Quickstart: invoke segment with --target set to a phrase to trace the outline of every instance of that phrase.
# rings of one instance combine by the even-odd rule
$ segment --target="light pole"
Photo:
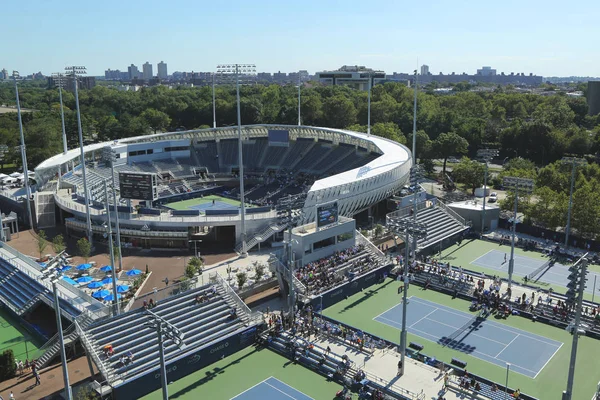
[[[482,212],[482,218],[481,235],[483,236],[485,232],[485,226],[486,218],[485,220],[486,208],[487,187],[488,167],[488,162],[499,154],[499,151],[495,149],[482,149],[477,152],[478,156],[483,160],[485,166],[484,179],[483,205]]]
[[[161,378],[163,397],[164,400],[168,400],[168,385],[166,365],[164,351],[164,342],[167,340],[171,340],[182,351],[186,346],[183,341],[184,337],[184,333],[182,332],[176,327],[161,317],[149,310],[146,310],[146,316],[148,317],[148,321],[145,325],[156,330],[158,337],[159,354],[160,358]]]
[[[187,242],[192,243],[193,241],[195,248],[195,252],[194,256],[197,257],[199,257],[199,254],[197,249],[197,245],[198,243],[202,243],[202,240],[198,240],[194,239]]]
[[[367,126],[367,135],[370,136],[371,130],[371,100],[372,80],[372,75],[373,74],[369,73],[368,78],[368,105]]]
[[[54,305],[56,317],[57,330],[59,335],[59,339],[62,364],[62,368],[64,381],[65,399],[72,400],[72,393],[69,379],[66,354],[64,340],[61,317],[61,312],[58,295],[57,282],[59,281],[61,273],[60,274],[59,265],[67,263],[63,256],[64,250],[51,260],[39,279],[48,281],[52,284]]]
[[[563,157],[561,161],[565,164],[571,164],[572,168],[570,187],[570,191],[568,209],[567,220],[567,224],[565,234],[565,247],[568,247],[568,242],[570,231],[571,214],[572,212],[573,196],[575,181],[576,171],[577,167],[587,164],[586,160],[581,158],[573,157]]]
[[[420,166],[413,162],[410,172],[410,184],[414,187],[413,200],[413,223],[416,224],[417,222],[417,203],[419,191],[418,188],[418,183],[422,176],[422,172]],[[418,244],[418,236],[413,236],[412,248],[413,252],[413,257],[417,258],[416,257],[417,248]]]
[[[109,205],[107,184],[107,180],[104,180],[104,191],[106,204],[107,218],[107,229],[111,266],[112,287],[113,291],[113,315],[120,315],[120,308],[118,296],[117,285],[117,281],[115,269],[116,270],[113,244],[112,229],[111,219]],[[115,213],[116,211],[116,205],[115,207]]]
[[[587,273],[588,261],[587,257],[589,253],[585,253],[573,266],[569,268],[570,273],[569,277],[570,283],[567,285],[569,289],[566,294],[567,298],[566,302],[569,305],[574,303],[576,312],[572,335],[573,336],[570,360],[567,385],[567,389],[563,393],[562,400],[572,400],[572,396],[576,363],[577,350],[579,335],[579,328],[581,321],[582,307]]]
[[[122,251],[120,235],[120,223],[119,218],[118,205],[116,193],[117,189],[116,185],[115,176],[114,164],[115,164],[116,156],[109,147],[111,158],[111,176],[113,191],[112,189],[113,203],[115,212],[116,232],[116,242],[118,250],[119,266],[119,271],[122,271],[123,266],[122,257]],[[113,269],[115,268],[115,265],[112,265]]]
[[[416,154],[416,143],[417,121],[417,103],[418,81],[418,76],[416,68],[414,71],[414,99],[413,104],[414,102],[413,111],[413,132],[412,145],[413,165],[416,165],[417,161]]]
[[[241,117],[240,94],[239,88],[240,84],[240,80],[239,75],[242,74],[246,77],[249,76],[254,76],[256,73],[256,66],[252,64],[231,64],[227,65],[221,65],[217,66],[217,73],[229,75],[234,74],[236,86],[237,110],[238,145],[239,176],[240,190],[240,200],[241,204],[240,208],[241,220],[241,236],[242,240],[241,257],[247,257],[246,229],[245,224],[245,199],[244,182],[243,151],[241,128]]]
[[[506,363],[506,376],[505,389],[505,393],[504,400],[506,400],[508,397],[508,387],[509,373],[511,364],[510,363]]]
[[[86,223],[90,245],[93,247],[93,233],[91,225],[91,218],[89,200],[89,195],[87,183],[87,176],[83,143],[83,137],[78,92],[78,86],[77,77],[86,73],[86,68],[81,66],[73,66],[64,68],[73,80],[78,128],[80,152],[80,156],[82,168],[82,173],[84,189],[84,197],[86,213]]]
[[[301,126],[301,89],[302,83],[300,77],[298,79],[298,126]]]
[[[213,122],[213,127],[215,130],[217,126],[216,119],[216,108],[215,89],[215,73],[213,73],[212,76],[212,94]]]
[[[68,150],[66,132],[65,126],[64,111],[62,92],[62,87],[63,89],[65,83],[64,74],[60,73],[54,73],[52,74],[55,86],[58,87],[59,91],[60,110],[61,114],[62,137],[63,143],[63,154],[66,154]]]
[[[534,185],[533,179],[514,177],[504,177],[503,186],[508,189],[512,189],[514,192],[514,211],[511,241],[511,256],[510,256],[508,272],[509,276],[508,289],[512,289],[512,277],[514,270],[514,252],[516,232],[519,190],[525,194],[529,194],[533,191]]]
[[[15,89],[16,101],[18,120],[19,129],[20,133],[21,153],[23,170],[25,187],[26,191],[26,207],[30,229],[34,229],[32,212],[30,203],[31,193],[29,183],[26,150],[23,128],[21,111],[17,80],[19,77],[19,71],[13,71],[13,77]]]
[[[415,223],[408,218],[403,218],[387,217],[386,226],[395,233],[404,233],[405,237],[405,261],[403,267],[403,279],[404,283],[403,294],[403,300],[402,327],[400,339],[401,365],[400,372],[400,376],[404,375],[407,341],[407,304],[409,284],[408,274],[410,251],[410,236],[417,237],[425,237],[427,234],[427,225],[420,223]]]

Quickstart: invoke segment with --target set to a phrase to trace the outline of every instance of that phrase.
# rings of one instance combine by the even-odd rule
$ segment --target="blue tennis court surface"
[[[216,200],[214,203],[210,201],[202,204],[193,205],[188,207],[189,209],[196,210],[204,211],[208,209],[215,210],[233,210],[239,208],[236,206],[234,206],[221,201]]]
[[[267,379],[241,393],[230,400],[262,400],[266,399],[271,400],[313,400],[312,398],[306,395],[281,381],[275,378],[271,377]]]
[[[483,318],[476,318],[476,315],[463,312],[412,296],[407,306],[407,328],[410,333],[505,368],[507,362],[512,364],[510,369],[534,379],[564,343],[553,340]],[[402,312],[402,305],[398,304],[373,319],[401,330]]]
[[[508,273],[510,253],[498,250],[490,250],[489,252],[471,262],[471,264],[484,268]],[[569,273],[568,266],[556,263],[546,271],[542,272],[532,280],[537,280],[551,284],[566,287],[569,282],[568,277]],[[542,260],[515,254],[515,264],[513,274],[521,277],[529,275],[544,264],[547,260]],[[600,275],[592,271],[588,271],[588,280],[586,286],[586,292],[593,293],[593,286],[594,276],[597,275],[600,279]],[[506,256],[506,262],[504,261]]]

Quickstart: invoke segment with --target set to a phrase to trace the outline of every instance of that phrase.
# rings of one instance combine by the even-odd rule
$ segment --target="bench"
[[[460,368],[463,369],[467,366],[467,362],[465,362],[461,360],[456,358],[452,358],[451,363],[453,365],[455,365]]]

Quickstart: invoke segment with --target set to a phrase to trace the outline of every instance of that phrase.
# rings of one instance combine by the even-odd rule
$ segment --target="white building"
[[[141,75],[139,71],[138,67],[133,64],[132,64],[128,67],[128,71],[129,79],[135,79],[140,77]]]
[[[153,76],[153,71],[152,64],[151,64],[148,62],[147,62],[143,64],[143,78],[145,81],[149,81]]]
[[[424,64],[424,65],[421,66],[420,70],[420,74],[424,76],[429,75],[429,66]]]
[[[486,76],[495,76],[496,74],[496,69],[493,69],[489,66],[483,66],[482,69],[478,69],[477,71],[477,75]]]
[[[158,78],[162,80],[163,80],[167,79],[168,75],[167,68],[167,64],[162,61],[159,64],[158,62],[157,68]]]
[[[368,90],[370,76],[372,80],[372,85],[385,80],[385,72],[371,69],[364,66],[348,66],[344,65],[340,69],[333,71],[316,72],[316,78],[321,82],[328,85],[345,85],[360,90]]]

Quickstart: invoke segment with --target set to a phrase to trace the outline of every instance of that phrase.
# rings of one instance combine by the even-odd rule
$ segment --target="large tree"
[[[481,163],[470,159],[464,156],[459,163],[453,166],[452,176],[455,182],[465,184],[465,186],[472,190],[472,195],[476,194],[474,190],[481,186],[484,182],[485,166]]]
[[[433,142],[433,146],[435,154],[443,159],[443,174],[446,174],[446,169],[447,159],[451,156],[458,156],[467,153],[468,149],[468,144],[467,140],[453,132],[441,133],[438,138]]]
[[[165,113],[152,108],[143,111],[140,116],[145,121],[156,134],[158,130],[166,129],[171,123],[171,118]]]

